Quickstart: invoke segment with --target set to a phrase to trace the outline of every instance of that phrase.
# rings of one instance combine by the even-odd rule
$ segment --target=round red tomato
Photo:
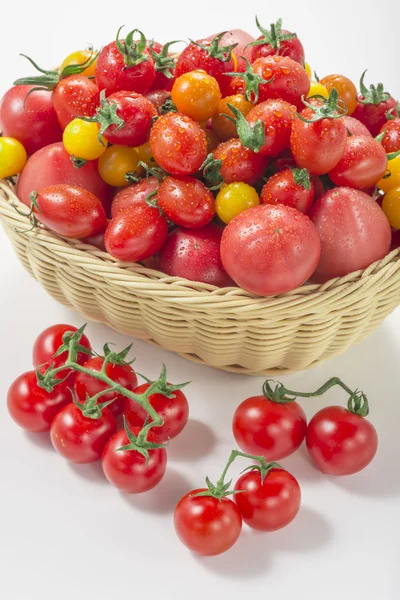
[[[381,143],[386,153],[392,153],[400,151],[400,118],[399,118],[389,121],[382,127],[381,132],[385,132],[384,136],[382,139]]]
[[[382,83],[377,86],[371,85],[368,89],[364,83],[364,78],[366,71],[361,77],[360,88],[361,92],[358,98],[358,104],[352,116],[362,122],[368,129],[373,137],[377,136],[387,120],[386,114],[391,110],[394,117],[399,116],[396,109],[396,100],[383,90]]]
[[[269,99],[281,99],[298,107],[303,107],[302,96],[307,97],[310,87],[310,81],[306,72],[300,64],[287,56],[279,56],[275,55],[266,57],[258,58],[253,64],[253,69],[256,74],[269,83],[259,84],[259,99],[261,102]]]
[[[246,120],[253,126],[259,119],[264,125],[266,140],[259,150],[259,154],[275,157],[290,146],[290,137],[296,110],[294,106],[280,99],[270,100],[260,103],[247,113]]]
[[[53,391],[50,393],[39,387],[35,371],[29,371],[19,376],[11,385],[8,391],[7,398],[7,405],[9,413],[12,418],[19,426],[25,430],[33,432],[41,432],[49,430],[52,422],[57,413],[66,405],[72,402],[71,390],[68,387],[68,383],[64,381],[55,386]],[[46,365],[40,369],[43,373],[46,367]]]
[[[151,194],[158,189],[159,183],[155,177],[149,177],[149,179],[145,178],[127,187],[122,188],[114,197],[111,207],[111,214],[113,218],[118,214],[124,212],[131,207],[142,206],[146,204],[146,198]]]
[[[386,171],[388,162],[386,153],[383,147],[378,141],[371,137],[363,136],[351,136],[347,138],[344,152],[341,158],[334,168],[329,171],[329,178],[338,186],[347,186],[362,189],[375,185],[384,175]]]
[[[260,471],[256,470],[247,471],[239,478],[235,485],[235,490],[241,490],[241,493],[235,494],[234,498],[244,521],[251,528],[262,531],[275,531],[288,525],[298,514],[301,503],[301,491],[297,480],[288,472],[283,469],[274,468],[269,470],[263,482]]]
[[[234,545],[238,539],[242,528],[242,518],[238,508],[234,502],[226,497],[220,499],[210,496],[196,496],[196,494],[206,490],[202,489],[197,489],[190,492],[179,501],[175,510],[174,519],[175,530],[181,542],[193,552],[201,555],[212,556],[220,554],[226,551]]]
[[[83,75],[72,75],[60,80],[53,92],[52,100],[59,124],[64,129],[74,118],[85,116],[89,117],[94,116],[100,103],[99,90],[96,84],[90,79]]]
[[[60,184],[43,188],[36,196],[35,200],[37,207],[34,208],[34,214],[38,221],[45,225],[51,230],[60,235],[71,238],[80,238],[92,235],[105,229],[107,222],[106,214],[100,200],[90,192],[80,187],[66,184]]]
[[[106,408],[102,410],[102,416],[97,419],[85,417],[82,412],[74,403],[70,403],[59,412],[56,415],[51,425],[50,434],[52,443],[56,451],[64,458],[71,462],[78,463],[89,463],[94,462],[100,459],[106,444],[109,439],[117,430],[117,424],[114,416],[111,411]]]
[[[321,240],[321,257],[312,279],[317,282],[322,283],[336,277],[341,277],[358,270],[364,269],[374,262],[381,259],[388,254],[391,242],[391,231],[389,223],[382,210],[372,198],[363,192],[350,188],[335,188],[325,193],[314,205],[310,213],[310,217],[317,229]]]
[[[199,124],[188,117],[179,113],[169,113],[158,118],[151,129],[150,138],[150,145],[152,154],[156,162],[161,167],[169,173],[173,175],[189,175],[195,173],[202,165],[207,155],[207,140],[205,131],[201,128]]]
[[[161,108],[164,104],[167,99],[170,98],[170,91],[163,89],[155,89],[150,91],[145,94],[145,98],[149,100],[153,105],[156,109],[158,114],[161,114],[160,111]]]
[[[378,439],[376,431],[372,424],[364,418],[340,406],[329,406],[319,411],[311,420],[308,426],[306,437],[307,448],[311,458],[320,471],[326,474],[339,476],[354,474],[365,468],[372,460],[376,453],[378,445]]]
[[[221,256],[223,265],[228,274],[242,288],[252,293],[260,295],[276,295],[292,290],[306,282],[317,267],[320,256],[320,242],[318,232],[307,216],[290,207],[282,205],[273,206],[264,204],[247,210],[241,213],[228,224],[223,233],[221,244]]]
[[[257,58],[266,57],[274,55],[286,56],[297,62],[303,66],[305,59],[304,49],[296,34],[281,28],[282,20],[280,19],[268,29],[262,27],[256,17],[257,26],[261,34],[255,41],[250,44],[252,48],[251,57],[251,62],[254,62]]]
[[[293,169],[287,168],[277,173],[271,177],[263,187],[261,193],[261,202],[265,204],[283,204],[295,208],[301,212],[306,214],[310,209],[314,199],[314,185],[306,169]]]
[[[240,448],[248,454],[264,456],[269,461],[276,461],[290,455],[299,448],[305,437],[307,428],[307,420],[304,410],[296,401],[284,403],[277,403],[261,395],[248,398],[239,405],[234,414],[232,426],[235,439]]]
[[[192,230],[176,228],[169,236],[164,246],[157,257],[157,268],[168,275],[176,277],[180,277],[221,287],[234,285],[232,281],[223,268],[220,253],[220,247],[222,231],[217,225],[212,223],[200,229]]]
[[[224,33],[220,41],[220,45],[233,47],[234,61],[236,60],[237,66],[235,66],[235,70],[241,72],[245,71],[246,67],[245,59],[251,61],[251,47],[249,46],[250,42],[254,41],[254,37],[243,30],[239,29],[233,29]],[[206,39],[211,42],[216,38],[216,33],[207,37]]]
[[[107,228],[105,236],[105,246],[110,255],[119,260],[134,262],[141,261],[154,255],[163,247],[168,235],[168,225],[165,217],[161,216],[159,210],[147,205],[139,205],[117,214],[110,222]]]
[[[65,341],[63,339],[66,334],[72,334],[77,332],[77,328],[71,325],[65,324],[55,324],[42,331],[36,339],[33,348],[33,365],[36,369],[41,365],[48,363],[57,368],[65,364],[68,357],[68,352],[66,351],[55,357],[55,354]],[[78,352],[76,359],[77,364],[83,365],[89,360],[91,351],[91,345],[86,335],[82,334],[80,338],[79,345],[87,349],[89,353]]]
[[[102,465],[105,476],[110,483],[123,492],[133,494],[146,492],[158,485],[165,473],[167,464],[167,454],[165,448],[157,448],[148,450],[149,456],[147,464],[145,456],[136,450],[118,450],[118,449],[131,443],[124,429],[114,434],[109,440],[104,450],[102,458]],[[159,439],[151,432],[147,436],[147,441],[152,442],[159,443]],[[140,429],[138,428],[132,430],[135,436],[139,435]]]
[[[58,141],[62,140],[62,133],[52,101],[52,92],[45,90],[38,90],[27,95],[35,87],[28,85],[19,85],[11,88],[3,97],[0,104],[0,129],[3,135],[14,138],[21,142],[28,154],[32,154],[43,147]]]
[[[166,217],[175,224],[183,227],[192,228],[199,228],[205,226],[213,219],[215,212],[215,203],[213,194],[203,183],[194,177],[189,176],[183,177],[176,177],[168,176],[160,183],[157,194],[157,202]]]
[[[363,136],[372,137],[371,134],[364,124],[359,121],[359,120],[354,118],[350,116],[345,115],[341,119],[345,125],[348,133],[353,136]]]
[[[253,151],[243,146],[239,139],[233,139],[218,145],[218,146],[213,152],[214,159],[223,161],[220,169],[220,173],[225,183],[228,184],[234,182],[242,182],[251,185],[255,184],[261,177],[266,169],[268,164],[268,159],[260,154]]]

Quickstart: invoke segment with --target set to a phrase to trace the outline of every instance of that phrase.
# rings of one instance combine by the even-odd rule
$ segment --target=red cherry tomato
[[[62,131],[57,120],[57,116],[52,103],[52,92],[45,90],[38,90],[27,95],[35,87],[28,85],[18,85],[9,89],[3,97],[0,104],[0,129],[3,135],[14,138],[21,142],[28,154],[32,154],[38,150],[62,139]]]
[[[104,137],[112,144],[132,146],[139,146],[143,144],[148,140],[153,118],[157,115],[157,111],[151,102],[143,96],[134,92],[119,91],[109,96],[104,102],[104,110],[107,112],[110,106],[116,111],[116,115],[124,122],[109,125],[104,132]]]
[[[115,258],[119,260],[134,262],[141,261],[154,255],[163,247],[168,235],[168,226],[165,217],[161,216],[158,209],[152,207],[146,204],[136,206],[124,212],[120,212],[110,221],[105,234],[105,245],[108,252]]]
[[[257,105],[247,114],[246,119],[249,123],[253,125],[259,120],[263,121],[266,137],[266,141],[260,149],[258,153],[268,156],[276,157],[281,152],[290,147],[290,137],[296,110],[294,106],[280,99],[268,100]]]
[[[36,371],[29,371],[19,376],[11,385],[8,391],[7,398],[7,405],[9,413],[12,418],[19,426],[25,430],[33,432],[39,432],[48,431],[53,420],[56,415],[63,407],[71,402],[72,398],[70,390],[66,381],[62,382],[55,386],[51,393],[47,392],[38,385]],[[40,369],[41,373],[45,370],[48,364]]]
[[[66,324],[55,324],[42,331],[36,339],[33,348],[33,365],[36,369],[41,365],[47,363],[57,368],[64,365],[69,353],[66,351],[55,357],[54,355],[63,344],[63,336],[69,333],[73,334],[77,331],[76,327]],[[76,359],[77,364],[83,365],[90,359],[91,345],[86,335],[82,334],[80,338],[79,344],[87,349],[89,353],[78,352]],[[62,374],[61,379],[66,375]]]
[[[106,366],[105,374],[113,381],[133,392],[137,386],[138,380],[135,372],[129,364],[115,364],[108,362]],[[103,390],[108,388],[108,385],[82,372],[77,372],[75,378],[74,390],[77,399],[83,404],[87,396],[91,397]],[[112,404],[107,407],[115,416],[123,412],[125,403],[126,396],[114,391],[110,391],[99,398],[100,403],[106,402],[113,400]],[[100,372],[103,366],[104,360],[102,357],[92,357],[86,362],[85,367],[91,371],[96,372]]]
[[[195,173],[201,166],[207,155],[207,143],[206,134],[199,124],[188,117],[179,113],[169,113],[158,118],[152,127],[150,135],[150,143],[151,151],[156,162],[165,170],[173,175],[189,175]]]
[[[133,494],[142,493],[148,491],[158,485],[165,473],[167,464],[167,454],[165,448],[157,448],[149,450],[149,459],[146,465],[146,459],[142,454],[135,450],[127,450],[119,451],[118,449],[129,444],[129,439],[124,429],[114,434],[109,440],[104,450],[102,458],[102,465],[105,476],[110,483],[123,492]],[[150,431],[146,439],[150,442],[159,443],[159,439]],[[140,429],[138,428],[132,430],[135,436],[139,435]]]
[[[225,32],[220,41],[220,45],[225,46],[230,46],[236,44],[235,48],[233,49],[234,61],[236,60],[237,66],[234,71],[242,72],[245,71],[246,67],[245,59],[251,61],[251,48],[249,45],[250,42],[254,41],[254,37],[241,29],[232,29],[231,31]],[[210,42],[214,40],[216,36],[216,33],[205,38]]]
[[[240,494],[235,494],[234,498],[244,521],[251,528],[262,531],[275,531],[288,525],[298,514],[301,502],[301,491],[297,480],[289,473],[282,469],[274,468],[268,472],[264,480],[261,479],[261,473],[257,470],[252,470],[245,473],[239,478],[235,485],[235,490],[241,490]]]
[[[194,177],[189,176],[183,177],[175,177],[169,176],[164,179],[159,186],[157,194],[157,201],[158,205],[168,219],[177,225],[189,228],[199,228],[205,226],[213,219],[215,212],[215,203],[213,194],[203,183]]]
[[[386,99],[381,100],[382,96],[377,95],[375,99],[368,90],[368,103],[361,102],[366,98],[360,93],[357,106],[352,116],[360,121],[367,127],[373,137],[376,137],[387,121],[386,115],[390,110],[395,118],[399,116],[396,109],[396,100],[390,96]]]
[[[382,128],[380,133],[385,132],[384,136],[382,139],[381,143],[386,153],[392,153],[400,151],[400,118],[398,118],[387,122]]]
[[[273,56],[259,58],[252,64],[254,72],[266,81],[271,82],[259,85],[259,99],[261,102],[269,99],[281,99],[300,108],[303,106],[302,100],[302,96],[307,97],[310,87],[310,81],[306,72],[302,66],[297,62],[286,56]]]
[[[251,185],[255,184],[263,174],[267,167],[268,163],[267,158],[244,147],[239,139],[233,139],[226,142],[219,144],[213,153],[214,158],[223,162],[220,171],[222,177],[227,184],[234,182],[242,182]]]
[[[151,194],[158,189],[158,180],[154,177],[150,177],[149,179],[145,178],[136,183],[122,189],[115,195],[111,207],[111,214],[113,218],[118,214],[124,212],[132,207],[141,206],[146,205],[146,198]]]
[[[157,268],[164,273],[171,276],[180,277],[221,287],[234,285],[232,281],[223,268],[220,253],[220,246],[222,231],[217,225],[212,223],[200,229],[192,230],[176,228],[169,236],[164,246],[157,257]]]
[[[181,542],[193,552],[201,555],[212,556],[220,554],[226,551],[234,545],[238,539],[242,528],[242,518],[238,508],[234,502],[226,497],[219,499],[209,496],[196,496],[197,493],[204,491],[204,489],[197,489],[190,492],[180,500],[175,510],[174,520],[175,530]]]
[[[297,35],[285,29],[281,29],[281,20],[271,26],[271,30],[266,30],[259,24],[257,19],[257,25],[262,34],[256,41],[252,43],[251,62],[253,62],[258,58],[271,56],[275,55],[286,56],[297,62],[303,66],[305,59],[304,49]],[[288,34],[294,36],[288,39],[284,39]]]
[[[187,423],[189,415],[189,405],[186,397],[180,389],[173,392],[174,398],[169,398],[161,394],[153,394],[149,396],[149,402],[163,420],[164,424],[159,427],[154,427],[152,430],[160,441],[164,442],[174,438],[181,433]],[[129,426],[141,428],[144,425],[147,415],[146,411],[136,402],[130,399],[126,399],[124,413]],[[144,393],[151,385],[146,383],[134,389],[135,393],[140,394]]]
[[[100,103],[99,90],[96,84],[90,79],[83,75],[72,75],[60,80],[53,92],[52,100],[59,124],[64,129],[76,117],[88,116],[89,117],[94,116]]]
[[[314,199],[314,185],[307,171],[298,169],[294,170],[290,169],[284,169],[271,177],[263,187],[261,193],[261,202],[265,204],[283,204],[295,208],[301,212],[307,214],[310,209]]]
[[[51,425],[50,434],[52,443],[56,451],[64,458],[71,462],[78,463],[89,463],[94,462],[100,459],[106,444],[109,439],[117,430],[117,424],[114,416],[111,411],[106,408],[102,410],[102,417],[95,419],[83,416],[82,411],[73,403],[71,403],[58,412]]]
[[[161,58],[161,65],[159,59],[157,62],[152,55],[155,64],[155,68],[156,72],[154,80],[151,87],[151,91],[170,91],[175,77],[169,77],[164,73],[169,72],[172,76],[174,73],[174,69],[170,68],[166,71]],[[162,53],[164,46],[155,40],[151,40],[151,42],[147,41],[146,48],[151,50],[158,55]],[[159,70],[158,62],[160,66],[164,67]],[[169,50],[170,48],[170,44],[167,44]],[[169,57],[171,52],[168,52]]]
[[[149,100],[157,110],[158,114],[160,114],[160,109],[168,98],[170,97],[170,91],[163,89],[153,89],[145,94],[145,98]]]
[[[221,244],[221,256],[223,265],[226,271],[239,286],[252,293],[260,295],[276,295],[292,290],[306,282],[317,267],[320,256],[320,242],[318,232],[307,216],[290,207],[282,205],[273,206],[263,204],[240,213],[228,224],[223,233]]]
[[[306,438],[307,448],[311,458],[316,466],[324,473],[337,476],[354,474],[365,468],[372,460],[376,453],[378,445],[378,439],[376,431],[372,424],[364,418],[340,406],[329,406],[319,411],[311,420],[308,426]]]
[[[372,137],[371,134],[364,124],[359,121],[359,120],[347,115],[346,115],[341,118],[346,127],[348,134],[355,136],[363,136]]]
[[[307,420],[304,410],[296,401],[284,403],[277,403],[261,395],[248,398],[239,405],[234,414],[232,426],[235,439],[240,448],[248,454],[264,456],[269,461],[277,461],[290,455],[299,448],[305,437],[307,428]]]
[[[330,179],[338,186],[347,186],[362,189],[375,185],[384,175],[386,171],[388,162],[386,152],[380,143],[372,137],[362,136],[352,136],[347,138],[344,152],[340,160],[336,165],[329,173]]]

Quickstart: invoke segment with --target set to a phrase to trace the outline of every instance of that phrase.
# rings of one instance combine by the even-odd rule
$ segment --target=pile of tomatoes
[[[92,50],[75,52],[64,60],[59,69],[18,80],[0,102],[0,177],[20,175],[16,190],[20,200],[28,206],[33,224],[40,222],[58,234],[96,244],[120,261],[142,262],[169,275],[220,286],[236,285],[261,296],[287,292],[309,281],[322,282],[365,268],[399,244],[400,214],[400,130],[399,105],[381,84],[366,86],[362,74],[359,91],[346,76],[333,74],[313,82],[302,44],[296,34],[282,29],[280,20],[266,29],[257,21],[258,39],[238,29],[192,42],[178,55],[172,53],[174,41],[163,46],[136,29],[108,44],[99,53]]]

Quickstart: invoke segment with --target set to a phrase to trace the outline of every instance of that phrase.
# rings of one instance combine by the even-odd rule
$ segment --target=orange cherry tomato
[[[212,117],[217,110],[221,94],[217,80],[204,71],[200,70],[195,70],[184,74],[177,78],[171,90],[171,98],[179,111],[197,121],[205,121]]]
[[[232,138],[237,138],[238,136],[235,123],[229,120],[225,115],[233,116],[232,112],[227,105],[230,104],[237,108],[245,117],[253,107],[253,104],[247,100],[244,95],[240,94],[235,95],[229,96],[223,98],[219,101],[217,111],[212,120],[212,128],[221,141],[226,141]]]
[[[339,97],[346,105],[348,110],[348,115],[351,115],[354,111],[357,105],[357,89],[351,80],[342,75],[333,74],[325,77],[320,80],[321,84],[326,87],[329,93],[334,87],[338,91]]]

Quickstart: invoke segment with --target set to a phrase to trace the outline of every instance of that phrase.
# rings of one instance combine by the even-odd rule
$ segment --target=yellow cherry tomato
[[[383,199],[382,208],[391,226],[396,229],[400,229],[400,184],[399,187],[393,188],[386,193]]]
[[[59,69],[60,74],[67,66],[74,65],[80,65],[84,66],[86,64],[90,65],[83,70],[81,74],[87,76],[87,77],[95,75],[95,71],[97,59],[97,52],[92,49],[86,49],[73,52],[64,59]],[[93,62],[90,61],[95,58]]]
[[[235,182],[223,186],[216,196],[216,213],[223,222],[227,224],[236,216],[242,212],[250,208],[260,204],[260,199],[254,187],[242,182]]]
[[[329,93],[326,87],[320,83],[319,82],[311,81],[310,88],[310,90],[307,97],[312,97],[310,96],[318,95],[322,96],[327,99],[329,97]]]
[[[384,179],[382,178],[377,184],[378,188],[386,193],[395,188],[400,187],[400,155],[395,158],[389,161],[387,167],[387,175],[390,175]]]
[[[139,172],[138,164],[141,159],[137,148],[130,148],[125,146],[113,145],[108,148],[99,159],[98,164],[99,173],[103,180],[108,184],[117,187],[127,186],[129,182],[125,178],[126,173]]]
[[[235,123],[229,120],[225,115],[234,116],[228,105],[229,104],[235,107],[245,116],[247,115],[254,105],[246,99],[244,95],[240,94],[229,96],[223,98],[219,101],[216,113],[212,118],[212,129],[222,141],[227,141],[230,139],[239,137],[238,136]]]
[[[306,61],[304,67],[304,68],[307,74],[309,79],[312,80],[312,70],[310,66]]]
[[[97,122],[88,122],[78,118],[74,118],[66,127],[63,134],[63,140],[64,146],[68,153],[74,157],[86,160],[94,160],[100,157],[106,150],[108,143],[103,135],[99,141],[99,128]]]
[[[11,177],[19,173],[25,165],[27,160],[27,154],[23,145],[16,139],[9,137],[0,137],[0,178],[4,178]]]
[[[218,103],[221,98],[220,88],[216,79],[204,71],[200,70],[196,70],[184,74],[177,78],[174,83],[171,92],[171,98],[178,110],[180,112],[188,116],[197,121],[206,121],[214,115],[218,107]]]

